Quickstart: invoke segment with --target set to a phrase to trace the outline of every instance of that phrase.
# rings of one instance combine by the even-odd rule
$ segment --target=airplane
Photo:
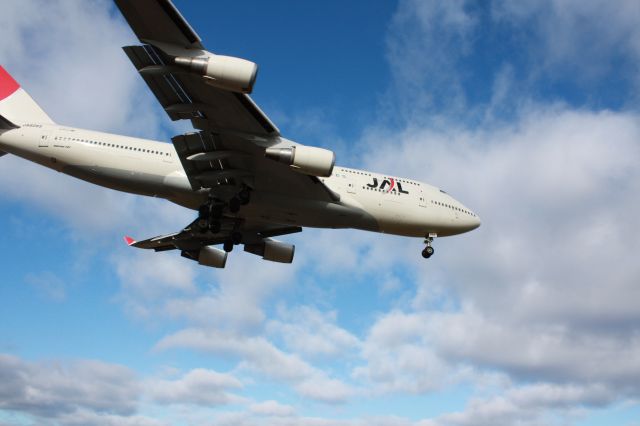
[[[215,54],[205,49],[200,38],[170,0],[113,0],[141,43],[122,48],[171,120],[190,120],[194,131],[172,137],[172,144],[57,125],[4,68],[0,66],[0,156],[8,153],[97,185],[137,195],[160,197],[197,212],[196,219],[178,232],[138,241],[130,237],[124,237],[129,246],[157,251],[176,250],[184,257],[209,267],[224,268],[233,246],[242,245],[245,251],[275,262],[292,263],[296,247],[273,238],[302,231],[303,227],[326,228],[349,228],[424,239],[423,258],[433,256],[433,238],[465,233],[480,226],[479,216],[441,189],[415,180],[334,165],[337,156],[331,150],[300,144],[283,137],[276,126],[249,96],[255,84],[258,66],[248,60]]]

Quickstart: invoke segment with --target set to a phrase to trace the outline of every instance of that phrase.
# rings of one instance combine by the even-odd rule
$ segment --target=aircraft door
[[[419,199],[419,206],[423,208],[426,208],[427,206],[427,199],[422,189],[420,190]]]
[[[45,152],[45,150],[49,148],[51,142],[51,138],[50,133],[48,130],[44,130],[43,135],[42,133],[41,137],[38,142],[38,148],[39,148]]]

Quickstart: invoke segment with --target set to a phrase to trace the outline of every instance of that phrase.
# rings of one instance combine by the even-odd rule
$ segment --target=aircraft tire
[[[228,253],[232,251],[234,246],[233,242],[229,240],[228,240],[224,242],[223,246],[223,250]]]
[[[429,246],[428,247],[424,247],[426,248],[422,251],[422,256],[427,259],[431,257],[434,253],[434,251],[433,247]]]

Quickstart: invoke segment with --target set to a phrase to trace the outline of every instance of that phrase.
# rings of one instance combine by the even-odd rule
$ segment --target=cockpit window
[[[440,189],[440,192],[444,194],[447,194],[444,190]]]

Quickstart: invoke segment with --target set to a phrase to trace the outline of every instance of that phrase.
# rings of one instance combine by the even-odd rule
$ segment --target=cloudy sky
[[[262,67],[253,96],[288,138],[336,150],[339,164],[422,180],[444,188],[480,214],[484,224],[471,234],[436,240],[436,255],[427,262],[420,257],[421,241],[354,231],[307,230],[286,240],[298,244],[294,265],[269,264],[250,254],[234,252],[225,271],[203,268],[174,254],[131,250],[120,241],[123,234],[146,237],[181,229],[194,214],[167,202],[103,190],[10,156],[0,158],[0,425],[372,425],[397,426],[538,425],[640,425],[640,249],[637,220],[640,210],[640,4],[636,0],[344,1],[315,2],[279,1],[193,2],[175,1],[211,51],[252,59]],[[186,126],[169,122],[119,47],[137,42],[116,9],[107,0],[7,0],[0,14],[0,61],[58,123],[167,141]]]

